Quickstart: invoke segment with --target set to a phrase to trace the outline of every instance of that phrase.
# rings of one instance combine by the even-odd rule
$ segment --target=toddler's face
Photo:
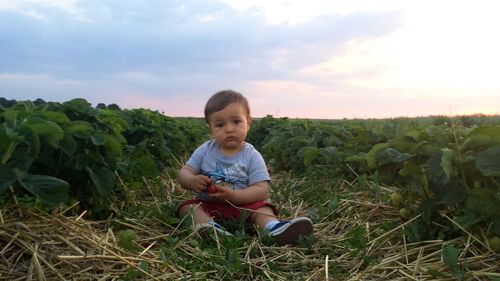
[[[215,139],[220,144],[221,152],[227,155],[231,155],[238,152],[242,147],[248,131],[250,127],[251,119],[243,106],[238,103],[231,103],[221,110],[213,113],[209,116],[209,126]]]

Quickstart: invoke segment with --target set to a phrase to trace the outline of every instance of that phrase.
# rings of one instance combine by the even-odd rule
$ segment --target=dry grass
[[[196,280],[424,280],[459,280],[442,261],[442,250],[445,245],[453,244],[459,251],[459,266],[463,280],[494,280],[500,278],[500,256],[489,249],[482,237],[475,237],[463,229],[463,237],[448,241],[437,240],[409,243],[404,230],[412,221],[402,221],[393,207],[378,201],[366,192],[353,192],[350,182],[343,181],[335,185],[341,198],[337,208],[315,220],[315,240],[307,242],[299,247],[277,247],[263,243],[258,237],[245,236],[240,243],[232,244],[217,240],[212,243],[212,247],[195,243],[199,240],[193,233],[177,224],[169,224],[155,217],[146,216],[113,218],[105,221],[92,221],[85,219],[85,213],[67,215],[75,206],[50,214],[13,204],[0,209],[0,280],[118,280],[122,279],[153,280],[173,280],[177,279]],[[165,189],[146,183],[148,193],[154,195],[142,202],[135,197],[135,202],[160,210],[162,204],[176,205],[189,195],[179,189],[172,180],[164,178]],[[137,235],[137,251],[127,251],[118,245],[118,229],[132,229]],[[357,251],[347,246],[348,233],[354,227],[363,227],[366,246],[363,251]],[[291,214],[298,215],[305,214],[309,204],[295,195],[296,201],[289,200],[281,206]],[[237,269],[226,267],[222,262],[212,262],[204,267],[204,260],[228,260],[228,253],[236,253]],[[390,229],[384,228],[383,222],[394,221],[394,226]],[[301,182],[288,182],[291,188]],[[193,270],[195,263],[199,270]],[[229,245],[237,245],[228,250]]]

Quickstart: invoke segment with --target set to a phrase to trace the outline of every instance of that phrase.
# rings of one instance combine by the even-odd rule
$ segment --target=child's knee
[[[200,207],[199,204],[187,204],[185,205],[184,205],[179,208],[178,215],[180,217],[185,216],[185,215],[194,213],[196,209]]]
[[[271,207],[267,206],[264,206],[260,208],[256,210],[256,211],[260,213],[264,213],[269,214],[269,213],[273,214],[274,213]]]

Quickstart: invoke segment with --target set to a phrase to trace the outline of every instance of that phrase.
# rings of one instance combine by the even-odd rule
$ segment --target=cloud
[[[64,7],[64,1],[43,1],[29,8],[41,17],[28,16],[26,5],[20,5],[17,10],[0,10],[0,37],[9,39],[0,48],[0,72],[15,71],[34,74],[44,73],[60,77],[91,79],[119,72],[140,70],[168,75],[179,73],[189,74],[205,72],[230,73],[245,77],[264,78],[261,76],[291,76],[291,69],[321,61],[352,38],[375,37],[392,31],[397,24],[398,15],[393,13],[383,14],[359,14],[348,16],[322,16],[301,25],[266,25],[263,15],[247,13],[235,10],[223,3],[216,1],[141,1],[111,2],[104,4],[100,1],[72,2]],[[40,20],[42,16],[49,20]]]
[[[269,12],[258,7],[238,8],[220,1],[96,1],[23,1],[10,7],[0,7],[0,66],[0,93],[10,98],[25,99],[42,98],[46,100],[62,101],[83,96],[93,103],[116,103],[123,107],[145,107],[166,112],[174,116],[200,115],[205,101],[210,94],[222,89],[232,88],[244,92],[255,104],[255,114],[259,116],[278,112],[292,116],[311,116],[307,111],[314,109],[313,114],[324,117],[334,111],[343,117],[348,115],[348,96],[370,96],[357,82],[361,79],[376,81],[376,74],[386,70],[379,60],[367,61],[363,53],[370,49],[370,43],[395,32],[400,26],[402,15],[398,10],[382,9],[372,12],[351,8],[340,9],[341,13],[321,12],[295,22],[283,21],[269,21]],[[289,104],[285,106],[280,101],[285,97]],[[360,115],[366,109],[359,106]],[[302,7],[291,7],[299,12]]]
[[[349,1],[335,0],[326,1],[322,0],[311,0],[307,1],[299,0],[275,1],[259,0],[241,0],[237,1],[229,0],[221,0],[237,10],[257,13],[264,16],[268,24],[286,24],[293,25],[302,24],[322,15],[331,15],[344,16],[357,13],[382,13],[390,11],[401,10],[405,5],[404,1],[398,0],[382,0],[376,1],[354,0]]]

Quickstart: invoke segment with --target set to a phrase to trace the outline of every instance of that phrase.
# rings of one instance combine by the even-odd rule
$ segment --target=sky
[[[128,1],[90,0],[0,0],[0,97],[19,100],[39,99],[61,102],[83,97],[94,105],[116,103],[122,108],[146,108],[159,111],[169,116],[202,116],[206,100],[215,92],[226,89],[238,90],[247,97],[254,117],[269,115],[276,117],[333,119],[407,117],[435,115],[500,114],[500,32],[500,0],[419,0],[353,0],[349,1],[331,0],[170,0]]]

